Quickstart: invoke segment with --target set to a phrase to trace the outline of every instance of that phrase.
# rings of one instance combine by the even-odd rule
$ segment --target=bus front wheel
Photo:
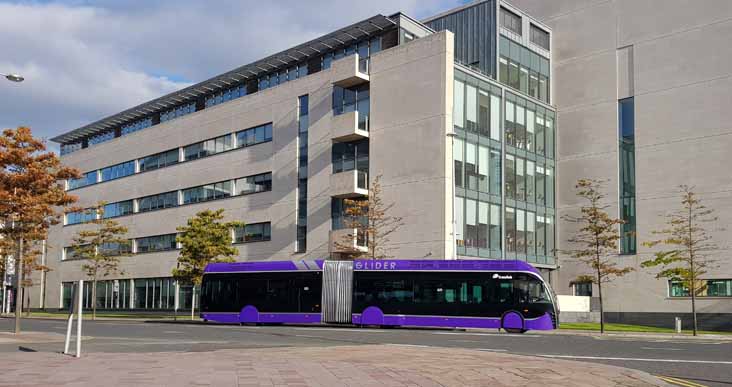
[[[522,334],[526,332],[527,331],[526,329],[510,328],[504,328],[504,329],[507,333],[518,334]]]
[[[501,326],[506,332],[511,333],[524,333],[526,330],[524,324],[524,319],[521,313],[515,310],[511,310],[503,314],[501,318]]]

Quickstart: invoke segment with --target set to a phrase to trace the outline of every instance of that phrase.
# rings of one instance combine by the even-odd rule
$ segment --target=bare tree
[[[603,191],[605,180],[579,179],[575,187],[577,196],[586,203],[581,208],[579,217],[567,214],[561,217],[565,221],[577,224],[579,228],[576,233],[567,240],[569,244],[576,248],[560,251],[567,254],[588,266],[593,272],[592,276],[580,276],[585,282],[589,279],[598,286],[598,292],[600,308],[600,323],[601,333],[604,333],[604,312],[602,286],[607,283],[632,271],[632,267],[619,268],[613,259],[617,256],[617,242],[620,237],[618,230],[618,225],[623,224],[623,220],[612,218],[606,211],[608,207],[602,204],[605,197]]]
[[[718,246],[714,243],[706,225],[713,223],[718,220],[713,210],[702,205],[692,187],[680,185],[681,208],[665,216],[665,227],[659,230],[652,231],[652,234],[660,236],[660,239],[644,242],[643,246],[652,247],[663,245],[669,249],[654,252],[654,259],[641,262],[642,266],[647,268],[661,266],[662,270],[656,274],[656,278],[665,278],[680,282],[689,293],[693,319],[693,335],[697,335],[696,297],[706,290],[707,284],[699,279],[710,270],[716,267],[716,261],[713,257],[713,253],[718,250]]]
[[[381,175],[377,175],[370,185],[368,200],[362,200],[344,199],[345,215],[344,223],[346,228],[355,230],[356,235],[350,234],[345,236],[343,242],[337,242],[340,247],[350,248],[353,244],[354,238],[366,238],[367,250],[363,251],[354,250],[345,256],[350,259],[367,258],[372,260],[393,258],[389,245],[390,236],[404,224],[401,217],[390,215],[395,203],[385,203],[382,196]]]

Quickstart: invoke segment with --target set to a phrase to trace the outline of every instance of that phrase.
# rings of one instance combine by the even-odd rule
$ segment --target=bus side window
[[[501,280],[499,283],[498,300],[499,303],[513,303],[513,283],[510,281]]]

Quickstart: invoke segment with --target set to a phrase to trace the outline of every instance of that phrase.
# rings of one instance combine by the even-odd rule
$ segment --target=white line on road
[[[535,335],[514,334],[500,333],[481,333],[459,332],[429,332],[430,334],[439,335],[461,335],[474,336],[505,337],[512,337],[533,338],[538,338],[541,336]]]
[[[185,332],[177,331],[165,331],[162,333],[171,334],[182,334]]]
[[[431,346],[425,345],[406,344],[397,344],[389,343],[391,344],[386,344],[392,346],[411,347],[427,348]]]
[[[481,348],[476,350],[480,351],[497,352],[506,352],[509,350],[503,349],[495,349]]]
[[[636,358],[608,357],[582,356],[566,355],[535,354],[531,355],[552,358],[582,359],[593,360],[607,360],[630,361],[655,362],[689,363],[712,364],[719,364],[732,365],[732,361],[717,361],[695,360],[667,359],[658,359]]]
[[[684,349],[675,348],[671,348],[653,347],[641,347],[641,349],[654,350],[659,350],[678,351],[683,351]]]
[[[304,330],[323,331],[327,331],[350,332],[374,333],[394,333],[397,331],[387,331],[368,329],[362,329],[340,328],[313,328],[299,327],[297,328],[291,328],[294,330]]]

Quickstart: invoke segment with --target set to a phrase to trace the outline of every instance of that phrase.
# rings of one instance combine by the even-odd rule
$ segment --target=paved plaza
[[[400,345],[362,345],[356,346],[301,347],[223,350],[199,352],[139,353],[89,353],[78,359],[47,352],[30,353],[26,352],[0,354],[3,375],[0,386],[93,386],[108,385],[131,386],[498,386],[599,386],[666,386],[662,381],[644,372],[606,365],[512,355],[493,352],[462,349],[421,347]]]

